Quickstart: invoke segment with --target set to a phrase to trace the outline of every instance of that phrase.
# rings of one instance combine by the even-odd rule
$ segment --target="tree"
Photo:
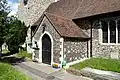
[[[7,1],[5,0],[0,0],[0,48],[4,42],[5,38],[5,32],[6,34],[5,29],[5,21],[7,17],[7,16],[9,13],[9,7],[7,5]]]
[[[11,16],[13,17],[8,17],[8,15],[10,11],[9,7],[7,3],[7,0],[0,0],[0,48],[4,42],[5,43],[9,46],[8,47],[9,51],[14,54],[15,52],[16,54],[19,50],[19,46],[23,44],[25,41],[27,34],[27,28],[24,23],[25,22],[22,22],[15,17]]]
[[[5,41],[8,46],[9,51],[12,53],[17,53],[19,50],[19,46],[23,44],[25,41],[27,34],[27,28],[25,24],[23,23],[25,22],[22,22],[15,17],[11,17],[7,18],[7,23],[6,28],[7,26],[7,32],[6,30],[7,34],[6,37],[6,41]]]

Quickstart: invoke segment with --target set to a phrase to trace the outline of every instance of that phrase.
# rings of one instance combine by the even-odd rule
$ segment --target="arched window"
[[[120,43],[120,20],[118,20],[117,24],[118,36],[118,43]]]
[[[102,29],[102,36],[103,40],[102,38],[103,42],[104,43],[108,43],[108,23],[105,21],[101,21]]]
[[[112,20],[109,22],[109,24],[110,36],[110,43],[116,43],[116,22]]]

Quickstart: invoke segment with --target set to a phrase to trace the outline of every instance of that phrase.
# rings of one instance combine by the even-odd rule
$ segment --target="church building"
[[[60,0],[56,1],[44,0],[49,2],[48,6],[43,9],[45,10],[42,9],[41,14],[36,17],[32,16],[34,20],[33,21],[31,25],[30,23],[31,31],[31,37],[32,47],[31,45],[33,55],[33,59],[41,63],[44,63],[50,65],[56,63],[62,66],[63,61],[66,61],[67,65],[69,66],[80,62],[81,61],[88,59],[92,57],[102,57],[119,59],[120,57],[120,6],[120,1],[118,0]],[[38,10],[38,13],[41,8],[37,8],[36,13],[33,14],[37,16],[37,12]],[[37,1],[41,1],[43,0],[39,0]],[[31,6],[35,6],[37,5],[33,5]]]

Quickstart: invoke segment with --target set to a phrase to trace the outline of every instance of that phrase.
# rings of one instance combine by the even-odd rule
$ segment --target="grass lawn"
[[[20,57],[26,57],[32,59],[32,54],[31,53],[27,53],[27,51],[19,51],[19,53],[17,53],[17,56]]]
[[[5,54],[11,51],[8,51],[10,50],[5,49],[1,51]]]
[[[72,66],[71,67],[71,68],[78,69],[79,70],[83,68],[88,67],[101,70],[110,71],[116,72],[120,72],[120,60],[112,59],[96,58],[93,58],[86,60],[80,63],[76,64]]]
[[[16,70],[9,64],[5,63],[1,63],[0,61],[0,80],[31,80],[31,79],[27,77],[27,76]]]

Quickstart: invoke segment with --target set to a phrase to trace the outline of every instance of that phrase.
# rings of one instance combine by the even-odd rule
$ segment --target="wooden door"
[[[51,62],[51,41],[50,37],[46,34],[45,34],[42,39],[42,62],[46,64],[49,64],[50,66]]]

